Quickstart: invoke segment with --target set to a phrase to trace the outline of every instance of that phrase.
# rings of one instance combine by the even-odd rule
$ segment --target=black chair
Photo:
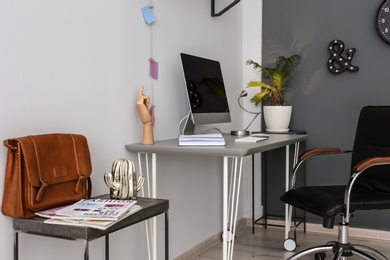
[[[388,259],[386,256],[372,248],[361,245],[354,245],[349,242],[348,230],[351,213],[357,210],[375,210],[390,209],[390,106],[367,106],[361,110],[352,151],[343,151],[337,148],[321,148],[308,150],[301,155],[293,171],[291,189],[281,196],[281,200],[290,205],[290,211],[295,207],[322,217],[324,228],[333,228],[336,216],[340,214],[342,217],[339,227],[338,241],[333,241],[321,246],[310,248],[294,255],[288,259],[294,260],[306,255],[314,254],[315,259],[325,259],[326,251],[331,251],[334,260],[339,259],[346,259],[352,255],[359,256],[364,259]],[[313,156],[352,153],[351,170],[351,176],[347,185],[329,186],[310,186],[296,187],[296,176],[299,168],[308,159]]]

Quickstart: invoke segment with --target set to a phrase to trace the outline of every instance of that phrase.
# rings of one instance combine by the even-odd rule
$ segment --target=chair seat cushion
[[[344,210],[344,198],[346,186],[307,186],[289,190],[281,198],[282,201],[295,207],[319,216],[326,218],[333,218]],[[380,191],[374,191],[370,189],[359,187],[354,187],[352,191],[350,206],[351,208],[351,212],[355,210],[390,209],[390,194]]]

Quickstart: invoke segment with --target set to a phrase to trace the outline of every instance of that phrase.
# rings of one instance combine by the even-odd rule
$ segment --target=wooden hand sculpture
[[[142,144],[148,144],[146,145],[154,144],[152,116],[149,110],[150,99],[149,96],[145,96],[143,93],[144,86],[141,86],[139,91],[139,95],[136,103],[140,119],[143,124],[143,129]]]

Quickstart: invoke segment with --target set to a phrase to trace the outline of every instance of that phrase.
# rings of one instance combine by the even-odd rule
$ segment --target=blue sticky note
[[[152,8],[150,4],[147,5],[142,8],[142,13],[146,22],[148,23],[146,24],[150,24],[153,23],[156,19],[152,11]]]

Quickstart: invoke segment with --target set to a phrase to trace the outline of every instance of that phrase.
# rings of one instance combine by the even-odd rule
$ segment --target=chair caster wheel
[[[316,253],[314,256],[315,260],[324,260],[326,257],[326,253]]]
[[[286,251],[294,251],[296,249],[297,245],[294,239],[290,238],[286,238],[288,239],[285,239],[284,244],[283,244]]]

